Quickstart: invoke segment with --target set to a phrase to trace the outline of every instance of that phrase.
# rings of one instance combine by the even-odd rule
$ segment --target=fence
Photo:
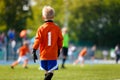
[[[16,46],[14,47],[16,48],[12,48],[11,43],[8,43],[7,47],[6,45],[6,50],[2,48],[0,48],[0,60],[6,60],[4,61],[12,60],[16,60],[18,57],[18,53],[17,55],[16,50],[21,46],[21,42],[17,42]],[[103,59],[104,58],[103,53],[102,55],[103,50],[107,50],[108,51],[107,58],[107,59],[111,59],[110,56],[110,49],[100,48],[96,50],[95,54],[95,58],[98,59]],[[79,53],[82,47],[78,47],[77,45],[77,50],[76,50],[71,54],[73,55],[68,55],[68,60],[74,61],[78,56]],[[88,54],[84,57],[87,59],[90,59],[89,55]],[[90,47],[88,47],[88,52],[89,54]],[[29,56],[31,60],[32,56],[31,58],[29,54],[28,56]],[[60,60],[62,58],[60,55]],[[115,57],[114,56],[114,58],[115,58]]]

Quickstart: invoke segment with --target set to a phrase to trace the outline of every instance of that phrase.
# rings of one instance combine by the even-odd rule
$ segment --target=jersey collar
[[[44,21],[47,22],[54,22],[51,20],[46,20],[48,21]]]

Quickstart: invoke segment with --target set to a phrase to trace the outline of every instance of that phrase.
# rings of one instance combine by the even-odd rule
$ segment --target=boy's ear
[[[45,19],[42,15],[42,19],[44,20]]]
[[[45,19],[42,15],[42,19],[44,20]]]

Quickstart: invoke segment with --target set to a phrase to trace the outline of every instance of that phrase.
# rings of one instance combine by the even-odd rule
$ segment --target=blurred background
[[[70,40],[69,44],[71,45],[70,50],[72,45],[76,48],[72,50],[72,54],[69,49],[69,55],[68,59],[73,60],[76,58],[79,53],[79,52],[83,46],[87,46],[89,50],[90,50],[93,45],[96,45],[95,56],[96,59],[114,60],[115,59],[114,50],[115,46],[120,42],[120,0],[0,0],[0,59],[1,61],[6,60],[4,61],[12,60],[16,60],[18,56],[18,54],[16,54],[17,49],[21,46],[23,40],[25,39],[29,40],[30,44],[30,48],[32,47],[31,46],[34,41],[34,37],[37,29],[40,25],[44,23],[41,13],[43,6],[48,5],[52,6],[55,10],[55,15],[54,22],[58,24],[60,28],[65,27],[67,27],[69,31]],[[87,55],[85,59],[89,59],[89,55]],[[113,53],[110,52],[113,51]]]

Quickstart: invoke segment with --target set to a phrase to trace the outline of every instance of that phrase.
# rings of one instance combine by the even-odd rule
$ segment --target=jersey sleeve
[[[33,49],[38,49],[40,41],[41,41],[41,32],[40,27],[37,31],[35,38],[34,44],[33,45]]]

